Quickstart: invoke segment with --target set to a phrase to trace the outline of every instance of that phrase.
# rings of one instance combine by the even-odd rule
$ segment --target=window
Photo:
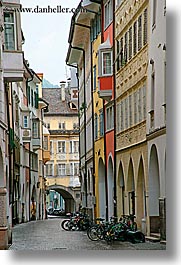
[[[139,122],[143,121],[142,120],[142,104],[141,99],[142,101],[142,95],[141,94],[142,90],[140,88],[138,91],[138,110]]]
[[[54,154],[53,153],[53,141],[50,141],[50,155]]]
[[[144,12],[144,25],[143,40],[143,41],[144,46],[147,42],[147,33],[148,29],[147,26],[148,28],[147,23],[147,9],[145,9]]]
[[[58,141],[58,153],[65,153],[65,141]]]
[[[129,32],[129,59],[133,58],[132,57],[132,27],[130,27]]]
[[[50,123],[47,123],[46,126],[49,130],[50,128]]]
[[[111,0],[107,1],[107,2],[104,7],[104,28],[105,28],[111,23],[113,16],[112,0]]]
[[[74,163],[74,175],[79,175],[79,163]]]
[[[66,174],[66,165],[64,164],[58,164],[58,175],[61,176],[65,176]]]
[[[102,55],[102,75],[108,75],[112,74],[112,52],[110,51],[106,52],[103,52]]]
[[[15,28],[14,13],[12,12],[5,12],[4,15],[4,26],[5,42],[5,49],[8,50],[15,50]]]
[[[23,116],[23,126],[24,128],[28,128],[28,116]]]
[[[59,129],[60,129],[64,130],[65,128],[65,122],[61,123],[59,123]]]
[[[120,42],[121,41],[117,40],[117,72],[120,68]]]
[[[79,129],[79,124],[77,123],[73,123],[73,129]]]
[[[146,87],[145,85],[142,89],[142,92],[143,96],[142,94],[143,98],[143,118],[145,121],[146,117]]]
[[[53,170],[53,164],[46,164],[46,175],[49,176],[53,176],[54,175]]]
[[[127,48],[128,50],[127,42],[127,38],[128,34],[126,31],[124,38],[124,62],[127,62]]]
[[[48,150],[48,136],[44,136],[43,146],[44,150]]]
[[[138,49],[139,51],[142,47],[142,16],[139,16],[138,21]]]
[[[33,89],[31,89],[31,105],[33,108],[34,104],[34,96]]]
[[[39,122],[36,120],[32,122],[32,137],[35,138],[39,138]]]
[[[95,114],[94,121],[94,137],[96,141],[98,138],[98,119],[97,114]]]
[[[15,105],[15,118],[16,124],[19,124],[19,104],[16,100]]]
[[[124,130],[124,101],[122,101],[120,105],[120,112],[121,118],[120,125],[120,129],[121,131]]]
[[[78,153],[79,151],[79,141],[70,141],[70,153]]]
[[[137,92],[135,92],[134,95],[134,124],[138,123],[137,122]]]
[[[133,39],[133,50],[134,56],[137,52],[137,21],[135,21],[133,28],[133,34],[134,38]]]
[[[125,129],[129,128],[128,127],[128,98],[125,98]]]
[[[100,111],[99,120],[100,132],[100,136],[103,136],[104,134],[104,115],[103,110]]]
[[[110,130],[114,128],[114,113],[113,106],[109,107],[108,107],[106,111],[106,130]]]
[[[133,124],[132,113],[132,95],[129,95],[129,126],[130,128]]]
[[[96,89],[96,64],[93,68],[93,88],[95,92]]]

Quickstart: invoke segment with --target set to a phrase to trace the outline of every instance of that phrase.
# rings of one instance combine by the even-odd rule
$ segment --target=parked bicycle
[[[67,215],[69,218],[70,219],[66,219],[61,222],[61,226],[64,230],[69,231],[77,231],[79,230],[84,231],[88,229],[92,224],[92,222],[87,214],[83,214],[79,212],[79,213],[74,214],[72,213],[67,214]]]
[[[110,243],[116,240],[119,241],[131,241],[132,243],[145,242],[145,238],[144,234],[140,231],[137,230],[137,225],[135,221],[134,222],[135,216],[131,215],[124,215],[119,219],[118,223],[116,217],[112,217],[110,218],[110,222],[104,222],[106,221],[102,218],[97,218],[96,221],[99,222],[93,225],[87,230],[87,234],[90,240],[94,241],[103,240],[103,239],[108,243]]]

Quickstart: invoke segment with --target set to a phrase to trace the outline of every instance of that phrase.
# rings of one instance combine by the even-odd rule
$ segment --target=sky
[[[25,39],[25,45],[24,43],[23,48],[25,55],[25,59],[29,61],[30,66],[35,72],[39,72],[44,73],[44,78],[51,82],[51,83],[55,85],[59,85],[59,82],[66,79],[69,73],[68,68],[70,67],[66,67],[65,60],[68,49],[68,40],[70,25],[71,18],[74,13],[35,13],[21,12],[21,20],[22,28]],[[55,8],[57,5],[63,8],[76,8],[81,0],[20,0],[22,7],[35,8],[39,5],[39,8],[44,8],[49,6]]]

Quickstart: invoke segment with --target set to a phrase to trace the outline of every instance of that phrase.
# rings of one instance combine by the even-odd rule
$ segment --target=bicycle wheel
[[[103,227],[98,227],[97,230],[97,235],[99,239],[99,240],[103,240],[104,239],[105,231]]]
[[[91,227],[89,227],[87,231],[87,235],[89,239],[93,241],[97,241],[101,239],[98,237],[97,228],[98,227],[93,226]]]
[[[70,231],[70,229],[69,224],[70,220],[63,220],[61,224],[61,227],[66,231]]]

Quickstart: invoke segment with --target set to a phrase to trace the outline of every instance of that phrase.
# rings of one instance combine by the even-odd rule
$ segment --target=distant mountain
[[[52,84],[47,80],[43,78],[42,88],[59,88],[59,86],[58,85],[54,85]]]

